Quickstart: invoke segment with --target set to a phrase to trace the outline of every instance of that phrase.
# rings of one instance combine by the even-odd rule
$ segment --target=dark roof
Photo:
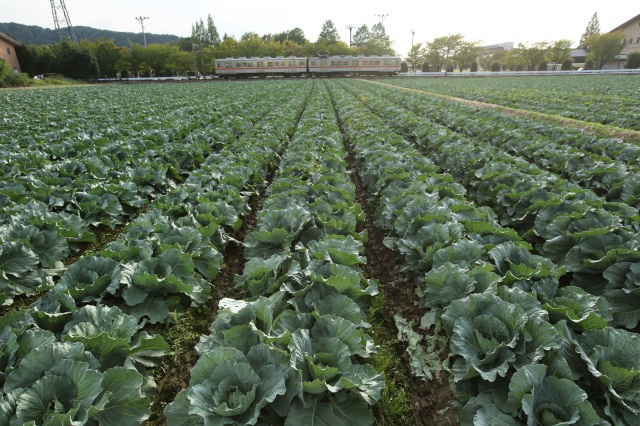
[[[14,46],[18,46],[22,45],[22,43],[9,36],[4,33],[0,32],[0,39],[3,39],[8,42],[14,45]]]
[[[613,32],[620,29],[633,21],[634,21],[640,18],[640,14],[639,14],[625,22],[612,30],[609,32]]]

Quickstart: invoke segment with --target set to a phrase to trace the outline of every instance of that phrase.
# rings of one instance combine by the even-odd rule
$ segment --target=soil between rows
[[[345,147],[347,151],[347,166],[356,189],[357,199],[366,215],[365,224],[368,234],[368,240],[365,244],[365,254],[368,263],[370,278],[376,279],[379,284],[379,290],[384,299],[384,310],[387,314],[384,319],[386,327],[391,331],[396,330],[393,316],[398,314],[418,325],[425,311],[414,304],[417,299],[412,277],[399,271],[398,262],[398,254],[383,244],[385,233],[374,225],[374,209],[367,201],[360,178],[356,171],[354,158],[349,143],[345,140]],[[439,372],[438,380],[428,381],[413,374],[410,367],[410,361],[405,342],[398,340],[395,344],[397,351],[397,356],[401,359],[405,374],[409,379],[411,396],[413,400],[413,416],[416,426],[441,426],[458,425],[459,421],[451,409],[451,404],[454,398],[449,382],[448,374],[444,371]],[[448,348],[443,348],[443,362],[449,353]],[[378,418],[378,424],[390,424]]]

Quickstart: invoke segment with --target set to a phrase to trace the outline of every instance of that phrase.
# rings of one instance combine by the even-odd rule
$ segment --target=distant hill
[[[26,25],[15,23],[0,23],[0,31],[23,43],[30,44],[52,44],[58,42],[58,36],[55,30],[32,25]],[[118,32],[114,31],[97,29],[85,26],[73,26],[77,40],[86,39],[93,41],[103,37],[107,40],[113,40],[117,46],[128,46],[130,42],[144,44],[142,33]],[[162,35],[145,33],[147,43],[153,43],[162,44],[176,42],[181,38],[174,35]]]

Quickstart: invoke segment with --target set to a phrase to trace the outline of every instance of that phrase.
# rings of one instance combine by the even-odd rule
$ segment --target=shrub
[[[629,54],[624,66],[625,68],[630,69],[640,68],[640,52],[633,52]]]
[[[491,71],[493,72],[497,72],[501,71],[501,64],[497,62],[493,62],[491,66]]]
[[[0,87],[16,87],[27,86],[31,84],[31,81],[26,73],[15,73],[6,61],[0,59]]]

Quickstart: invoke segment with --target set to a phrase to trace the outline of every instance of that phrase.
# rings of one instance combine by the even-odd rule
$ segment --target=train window
[[[381,61],[376,60],[375,63],[375,65],[379,65],[380,63],[379,62]]]
[[[313,66],[317,65],[316,64],[316,61],[310,61],[310,65]]]
[[[305,66],[305,61],[299,61],[299,66]]]
[[[331,66],[335,66],[335,61],[331,61]]]
[[[343,65],[348,66],[348,61],[343,61]]]

